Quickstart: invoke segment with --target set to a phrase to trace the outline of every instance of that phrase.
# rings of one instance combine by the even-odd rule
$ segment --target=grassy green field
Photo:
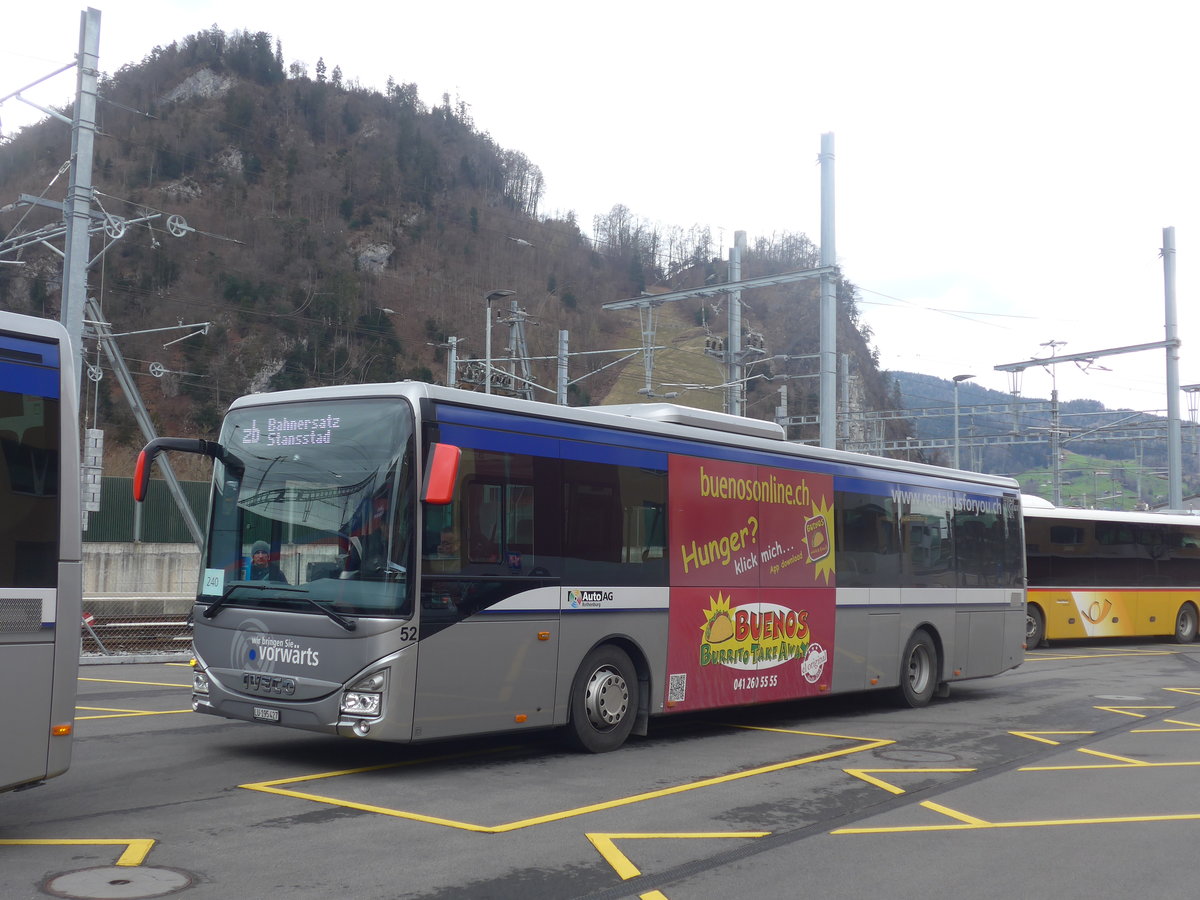
[[[686,389],[671,385],[719,385],[725,381],[724,368],[719,360],[704,353],[705,329],[694,324],[695,311],[677,303],[659,307],[655,344],[665,348],[654,353],[653,389],[658,393],[678,392],[679,396],[672,401],[708,410],[721,411],[724,407],[724,390]],[[638,354],[621,365],[620,372],[613,389],[601,402],[606,405],[645,402],[648,398],[636,392],[645,386],[645,373],[642,354]],[[636,319],[631,317],[631,327],[627,329],[627,347],[637,347],[641,342]]]
[[[1066,452],[1061,467],[1061,504],[1065,506],[1120,510],[1130,510],[1146,504],[1151,506],[1166,501],[1168,485],[1162,469],[1140,468],[1134,460],[1117,461]],[[1049,500],[1053,499],[1052,474],[1049,469],[1035,469],[1015,475],[1025,493],[1035,494]]]

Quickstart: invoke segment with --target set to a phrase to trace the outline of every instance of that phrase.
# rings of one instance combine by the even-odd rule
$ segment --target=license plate
[[[253,707],[253,716],[255,720],[267,722],[278,722],[280,717],[279,710],[269,708]]]

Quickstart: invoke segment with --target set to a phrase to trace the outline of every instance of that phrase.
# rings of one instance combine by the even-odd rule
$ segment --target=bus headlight
[[[342,694],[340,710],[343,714],[356,716],[377,717],[382,713],[383,693],[386,683],[386,675],[384,671],[378,671],[355,682]]]
[[[209,680],[207,674],[203,672],[193,670],[193,681],[192,690],[194,694],[209,695]]]
[[[374,717],[379,715],[382,707],[382,694],[368,692],[348,691],[343,694],[341,702],[341,713],[348,715]]]

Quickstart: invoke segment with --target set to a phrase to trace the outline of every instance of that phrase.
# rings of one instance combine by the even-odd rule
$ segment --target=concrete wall
[[[177,595],[195,597],[199,579],[200,553],[193,543],[85,542],[83,546],[83,590],[85,596],[116,596],[128,594]],[[313,563],[327,564],[336,562],[336,548],[326,545],[319,545],[286,552],[278,562],[291,584],[300,584],[310,579],[309,568]]]
[[[192,543],[173,544],[155,543],[97,542],[83,544],[83,588],[85,597],[92,595],[113,596],[126,594],[173,595],[195,596],[199,576],[200,552]]]

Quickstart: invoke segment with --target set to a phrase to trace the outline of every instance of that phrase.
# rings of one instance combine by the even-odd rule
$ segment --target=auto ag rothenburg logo
[[[568,606],[573,609],[590,608],[599,608],[603,602],[611,602],[614,598],[613,591],[589,590],[568,590],[567,595]]]

